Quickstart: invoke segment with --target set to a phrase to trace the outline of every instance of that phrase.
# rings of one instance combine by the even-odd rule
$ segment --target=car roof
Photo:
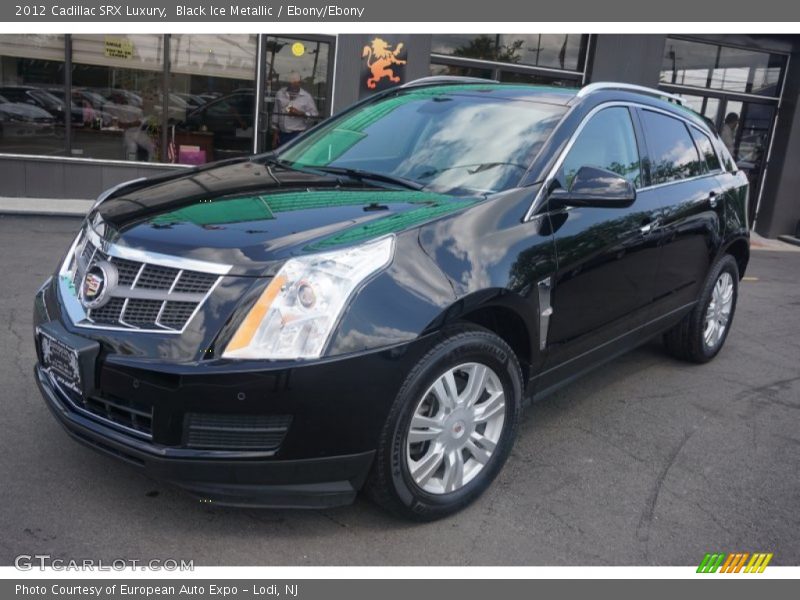
[[[435,94],[484,94],[499,98],[561,105],[566,107],[584,103],[593,106],[612,101],[633,102],[668,111],[680,117],[690,120],[704,130],[714,131],[705,118],[689,108],[679,103],[679,97],[657,89],[623,83],[603,82],[588,85],[582,88],[568,88],[538,84],[508,83],[464,77],[445,77],[422,78],[400,87],[411,92],[416,91]]]

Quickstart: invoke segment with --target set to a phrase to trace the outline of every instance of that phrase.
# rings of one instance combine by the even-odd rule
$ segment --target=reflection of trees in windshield
[[[491,192],[511,187],[516,183],[564,112],[562,106],[492,97],[475,97],[486,88],[478,86],[462,86],[476,95],[460,95],[457,90],[421,90],[404,93],[369,104],[333,122],[325,129],[281,153],[282,159],[304,166],[332,166],[356,169],[418,181],[438,192],[460,193]]]
[[[413,179],[432,172],[436,173],[423,181],[437,189],[449,190],[462,187],[486,191],[493,191],[510,187],[514,178],[519,179],[522,174],[519,165],[529,165],[533,152],[555,125],[557,118],[539,109],[538,105],[527,103],[460,103],[441,117],[428,123],[413,151],[395,167],[394,173]],[[492,163],[494,168],[477,169],[473,167]],[[474,168],[450,168],[458,165],[468,165]]]

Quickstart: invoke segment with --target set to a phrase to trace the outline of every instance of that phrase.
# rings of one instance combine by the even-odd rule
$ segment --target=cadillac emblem
[[[117,280],[117,272],[114,266],[105,260],[92,265],[86,272],[80,290],[80,300],[84,307],[88,309],[95,309],[104,305],[110,298],[110,292],[116,286]]]

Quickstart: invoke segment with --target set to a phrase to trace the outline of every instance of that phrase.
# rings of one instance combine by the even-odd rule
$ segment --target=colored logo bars
[[[755,553],[751,554],[747,553],[706,553],[703,559],[697,569],[696,573],[716,573],[719,569],[719,573],[763,573],[773,556],[773,553]]]

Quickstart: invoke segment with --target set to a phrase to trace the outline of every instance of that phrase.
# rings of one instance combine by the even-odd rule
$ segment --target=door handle
[[[644,224],[640,227],[640,231],[642,235],[647,235],[651,233],[658,226],[659,222],[658,220],[655,220]]]
[[[717,192],[711,191],[709,194],[709,204],[711,208],[715,208],[717,206],[719,198],[718,197],[716,193]]]

